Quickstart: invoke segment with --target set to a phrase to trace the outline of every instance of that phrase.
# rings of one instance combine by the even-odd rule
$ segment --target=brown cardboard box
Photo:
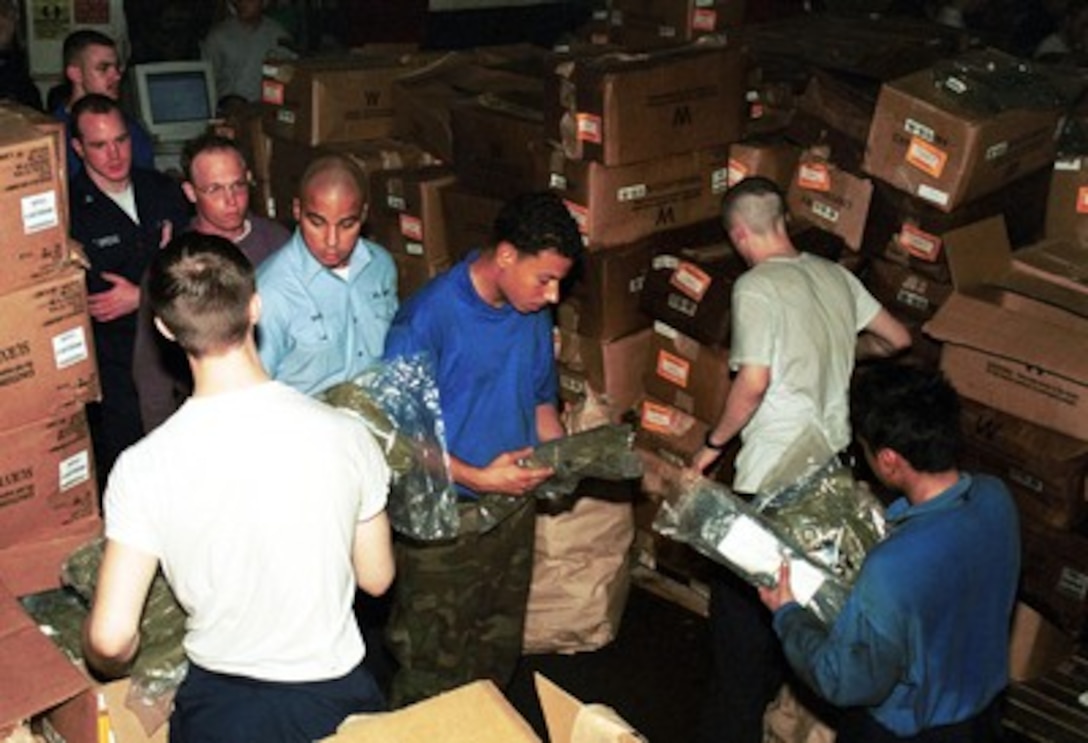
[[[1070,240],[1088,248],[1088,156],[1058,157],[1053,167],[1046,212],[1046,237]]]
[[[569,295],[557,309],[558,326],[587,337],[609,340],[625,336],[637,330],[649,327],[651,320],[640,308],[640,301],[653,249],[653,240],[644,240],[626,246],[583,254],[578,274],[571,286]]]
[[[442,208],[446,224],[447,243],[452,261],[457,262],[473,249],[483,248],[491,242],[494,222],[504,203],[504,199],[469,189],[458,181],[441,189]]]
[[[1010,681],[1021,682],[1040,677],[1052,670],[1062,661],[1069,657],[1074,649],[1074,641],[1070,636],[1025,603],[1017,602],[1014,612],[1010,643]]]
[[[740,139],[746,117],[744,94],[744,63],[739,46],[709,42],[653,51],[643,54],[600,54],[572,58],[559,63],[555,75],[550,78],[545,110],[547,136],[560,140],[564,154],[572,160],[590,160],[609,166],[619,166],[713,146],[721,146]]]
[[[643,371],[647,362],[651,331],[647,328],[617,339],[605,341],[584,336],[559,328],[556,355],[558,366],[560,397],[568,402],[579,402],[585,399],[590,389],[597,394],[607,394],[617,424],[621,415],[635,406],[643,394]]]
[[[517,193],[542,189],[547,185],[543,154],[546,148],[542,109],[543,101],[542,83],[532,80],[532,86],[528,85],[519,90],[490,93],[455,102],[449,110],[453,140],[454,163],[458,177],[467,187],[505,199]]]
[[[456,178],[449,169],[443,166],[432,166],[417,169],[388,170],[376,173],[372,180],[371,207],[369,214],[369,228],[374,239],[393,253],[424,257],[433,265],[449,265],[450,253],[447,241],[440,189],[455,182]]]
[[[732,285],[745,268],[744,263],[726,242],[673,247],[662,245],[650,264],[642,297],[642,307],[647,314],[706,345],[726,345],[731,328],[731,297]]]
[[[74,551],[102,535],[103,523],[99,517],[78,520],[43,534],[39,538],[22,540],[11,546],[0,550],[0,582],[7,586],[13,593],[19,596],[61,588],[61,567]]]
[[[266,63],[263,68],[262,101],[265,106],[264,127],[270,135],[308,145],[389,137],[393,130],[392,85],[399,76],[436,58],[425,53],[385,54],[370,53],[333,58],[316,58]]]
[[[731,188],[745,178],[752,176],[760,176],[768,178],[777,184],[785,192],[794,178],[802,149],[795,145],[782,139],[757,139],[731,143],[729,150],[727,186]]]
[[[99,399],[100,391],[83,271],[73,267],[49,279],[0,295],[0,416],[8,429],[33,421],[71,411],[80,405]]]
[[[866,285],[876,299],[898,318],[907,318],[920,321],[929,320],[953,292],[951,281],[941,281],[914,270],[912,266],[904,266],[879,257],[874,257],[870,262],[866,276]]]
[[[728,165],[728,147],[721,146],[670,155],[627,165],[611,167],[599,163],[567,159],[556,149],[549,156],[550,185],[567,203],[590,250],[604,249],[632,243],[655,234],[718,220],[721,197],[726,188]]]
[[[1051,163],[1055,155],[1060,110],[1022,109],[1011,108],[994,114],[981,112],[965,105],[951,94],[942,92],[934,83],[932,70],[926,69],[883,84],[869,135],[863,167],[864,171],[932,204],[943,211],[948,211]]]
[[[987,472],[999,477],[1008,485],[1022,514],[1053,527],[1068,529],[1080,524],[1088,513],[1088,491],[1085,478],[1088,471],[1088,443],[1045,428],[1037,423],[1007,414],[965,399],[962,403],[961,427],[964,437],[965,450],[963,460],[963,468]]]
[[[0,108],[0,199],[0,290],[0,294],[54,276],[66,267],[69,256],[67,237],[67,194],[63,161],[65,153],[62,140],[55,131],[35,125],[16,109]]]
[[[640,409],[639,427],[636,436],[636,446],[682,466],[687,466],[702,447],[710,425],[701,421],[693,416],[663,402],[648,397],[643,400]]]
[[[488,92],[499,93],[518,90],[536,84],[533,79],[517,73],[488,66],[479,59],[479,55],[459,51],[452,52],[425,66],[406,73],[393,82],[394,135],[408,141],[416,142],[445,162],[452,163],[454,159],[454,137],[451,120],[451,109],[456,102]]]
[[[722,33],[739,27],[744,21],[746,6],[745,0],[613,0],[611,6],[609,37],[615,42],[629,48],[649,48],[680,45],[709,35]]]
[[[1045,269],[1048,265],[1083,271],[1085,265],[1073,266],[1066,260],[1047,261],[1060,255],[1061,243],[1043,243],[1012,253],[1005,240],[1003,222],[998,218],[957,230],[946,237],[947,255],[956,290],[923,329],[942,343],[941,366],[961,395],[1082,440],[1088,439],[1088,345],[1088,293],[1083,285]],[[976,250],[978,245],[991,246],[987,251]]]
[[[431,279],[449,268],[449,263],[442,261],[434,262],[425,256],[415,255],[410,255],[406,253],[392,253],[397,272],[398,298],[402,302],[421,288]]]
[[[787,191],[787,205],[792,215],[828,232],[841,237],[846,245],[855,251],[860,250],[872,195],[873,186],[869,179],[852,174],[826,158],[814,149],[808,149],[801,154],[796,171]]]
[[[1036,522],[1029,518],[1021,518],[1022,549],[1022,565],[1020,593],[1023,600],[1074,638],[1081,639],[1088,637],[1088,535],[1079,532],[1053,528]]]
[[[704,345],[661,322],[654,322],[648,363],[645,369],[644,384],[648,395],[690,414],[710,425],[716,424],[724,407],[730,386],[729,361],[728,349]]]
[[[59,528],[84,520],[98,518],[98,497],[94,473],[90,436],[82,406],[65,413],[0,432],[0,550],[22,541],[31,541],[50,535]]]

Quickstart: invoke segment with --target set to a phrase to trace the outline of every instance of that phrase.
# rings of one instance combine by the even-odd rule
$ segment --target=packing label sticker
[[[1078,157],[1070,157],[1066,158],[1059,158],[1055,160],[1054,166],[1054,170],[1065,172],[1079,172],[1082,168],[1082,158]]]
[[[918,137],[912,137],[905,156],[906,162],[921,171],[935,178],[940,178],[946,165],[948,158],[947,153],[938,147]]]
[[[675,27],[670,25],[662,25],[658,27],[657,34],[659,38],[672,39],[678,35]]]
[[[698,266],[686,261],[681,261],[677,266],[670,279],[670,284],[697,302],[702,300],[713,279]]]
[[[403,236],[411,240],[419,242],[424,241],[424,231],[423,220],[419,217],[412,215],[401,213],[399,217],[400,231]]]
[[[79,326],[60,333],[52,337],[52,344],[54,360],[57,369],[61,370],[87,360],[90,353],[86,336],[83,326]]]
[[[936,135],[934,130],[930,127],[916,120],[907,117],[904,122],[904,131],[913,137],[917,137],[927,142],[931,143],[936,140]]]
[[[1055,589],[1059,595],[1079,601],[1084,601],[1088,594],[1088,575],[1074,568],[1067,566],[1063,566],[1060,573]]]
[[[87,482],[90,478],[90,460],[89,451],[85,449],[61,460],[58,464],[58,479],[59,489],[63,492]]]
[[[288,109],[282,108],[277,111],[276,117],[277,121],[286,125],[294,125],[296,120],[295,113]]]
[[[729,189],[729,166],[720,168],[715,168],[711,173],[711,192],[715,194],[720,194]]]
[[[263,103],[278,106],[283,105],[285,98],[285,84],[276,80],[265,79],[262,81],[261,94],[261,99]]]
[[[921,198],[936,204],[943,206],[947,206],[950,197],[948,193],[946,192],[925,184],[919,184],[917,191],[917,195]]]
[[[603,138],[601,117],[595,114],[579,113],[576,116],[576,124],[577,140],[582,141],[600,144]]]
[[[586,382],[574,372],[562,369],[559,369],[559,385],[560,389],[577,396],[583,396],[586,392]]]
[[[1076,209],[1077,213],[1084,214],[1088,213],[1088,186],[1081,186],[1078,190],[1076,202]]]
[[[1009,144],[1007,141],[1003,141],[990,146],[986,149],[984,157],[986,161],[992,161],[1000,158],[1006,155],[1009,150]]]
[[[812,202],[811,210],[814,215],[827,222],[834,224],[838,222],[840,217],[840,212],[830,204],[814,199]]]
[[[924,231],[911,223],[904,223],[901,227],[897,237],[897,242],[908,254],[928,262],[936,262],[940,254],[942,243],[940,238]]]
[[[60,221],[55,190],[50,190],[42,193],[29,195],[21,199],[20,204],[24,235],[28,235],[59,226]]]
[[[656,364],[656,372],[659,377],[676,386],[687,389],[691,367],[691,362],[664,349],[660,349]]]
[[[749,175],[749,168],[742,162],[734,158],[730,158],[728,162],[727,173],[727,187],[731,188]]]
[[[414,256],[423,256],[425,251],[423,243],[416,241],[408,241],[405,245],[405,250],[407,254]]]
[[[388,194],[386,200],[387,206],[392,209],[399,212],[403,211],[407,208],[405,199],[401,196],[394,194]]]
[[[644,429],[656,433],[669,436],[680,436],[687,432],[694,424],[694,419],[678,410],[662,404],[647,400],[643,404],[641,420],[641,424]]]
[[[797,181],[797,185],[803,189],[824,192],[831,190],[831,178],[829,169],[825,163],[801,163],[798,168]]]
[[[717,26],[717,12],[709,8],[697,8],[693,14],[692,21],[692,27],[694,31],[709,32],[714,31]]]
[[[622,203],[636,201],[645,198],[648,192],[648,187],[644,184],[636,184],[628,186],[620,187],[617,191],[617,202]]]

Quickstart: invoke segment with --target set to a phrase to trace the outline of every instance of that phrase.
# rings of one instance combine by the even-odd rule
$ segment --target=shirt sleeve
[[[855,275],[844,268],[842,269],[854,300],[856,324],[855,331],[860,332],[870,323],[880,310],[882,306]]]
[[[751,281],[744,281],[743,277],[735,286],[731,301],[732,327],[730,347],[730,367],[735,370],[744,365],[770,366],[773,358],[775,333],[774,324],[778,314],[771,301],[753,285]]]

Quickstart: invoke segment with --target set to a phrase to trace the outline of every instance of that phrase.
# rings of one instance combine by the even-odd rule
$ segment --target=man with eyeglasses
[[[184,176],[182,187],[188,200],[196,209],[188,230],[224,237],[236,245],[256,268],[290,238],[290,232],[278,222],[251,213],[249,209],[251,174],[241,151],[233,140],[210,132],[186,143],[182,153],[181,165]],[[155,330],[148,302],[142,299],[135,343],[133,374],[138,392],[143,429],[150,432],[168,418],[191,393],[192,381],[188,363],[177,345],[166,342]]]
[[[115,41],[105,34],[92,29],[80,29],[69,34],[63,42],[63,59],[66,89],[67,94],[62,100],[49,102],[54,117],[68,125],[69,137],[74,137],[71,107],[85,95],[92,93],[103,95],[116,101],[120,99],[122,78],[124,73],[124,64],[120,57]],[[134,117],[124,112],[124,119],[131,141],[132,161],[135,166],[147,169],[154,169],[154,147],[150,135]],[[70,177],[82,167],[81,159],[69,145],[67,153],[68,171]]]
[[[332,385],[353,379],[382,356],[385,337],[398,306],[396,267],[390,254],[378,244],[360,237],[369,210],[366,178],[357,164],[342,154],[319,156],[303,173],[293,208],[298,227],[290,240],[257,270],[258,291],[262,300],[262,315],[257,329],[260,358],[270,376],[308,394],[319,393]]]
[[[72,147],[84,165],[70,180],[70,235],[82,244],[91,265],[87,273],[88,309],[91,314],[103,400],[88,407],[99,485],[103,487],[117,455],[143,435],[137,393],[132,371],[141,281],[154,253],[169,240],[174,230],[189,221],[189,210],[180,186],[169,177],[156,171],[132,166],[132,141],[118,102],[107,96],[90,92],[72,106]]]

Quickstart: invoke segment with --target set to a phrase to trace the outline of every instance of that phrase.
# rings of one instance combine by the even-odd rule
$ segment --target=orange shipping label
[[[943,241],[938,237],[928,233],[909,223],[904,223],[901,227],[898,237],[898,243],[908,254],[928,262],[936,262],[939,257]]]
[[[675,410],[667,406],[646,400],[643,404],[641,420],[641,426],[646,430],[657,433],[668,435],[672,433]]]
[[[830,190],[831,186],[831,181],[830,172],[826,164],[822,163],[801,163],[798,168],[797,181],[798,186],[805,189],[826,192]]]
[[[266,79],[262,83],[261,93],[263,103],[273,105],[283,105],[285,96],[284,97],[285,85],[278,81]]]
[[[404,214],[399,215],[400,229],[402,235],[410,240],[423,241],[424,237],[424,231],[422,219],[415,216]]]
[[[590,114],[578,113],[576,116],[577,137],[579,141],[583,141],[600,144],[603,138],[601,117],[596,115]]]
[[[1088,186],[1083,186],[1078,189],[1076,208],[1077,213],[1083,214],[1088,213]]]
[[[749,175],[749,168],[742,162],[731,157],[728,162],[727,175],[727,184],[730,189]]]
[[[663,349],[659,351],[656,366],[656,372],[658,376],[681,388],[687,389],[691,367],[691,362]]]
[[[685,261],[681,261],[671,276],[670,283],[686,295],[697,302],[702,300],[713,279],[704,271],[697,266]]]
[[[923,172],[935,178],[940,178],[947,163],[948,154],[940,148],[917,137],[912,137],[905,156],[906,162]]]

